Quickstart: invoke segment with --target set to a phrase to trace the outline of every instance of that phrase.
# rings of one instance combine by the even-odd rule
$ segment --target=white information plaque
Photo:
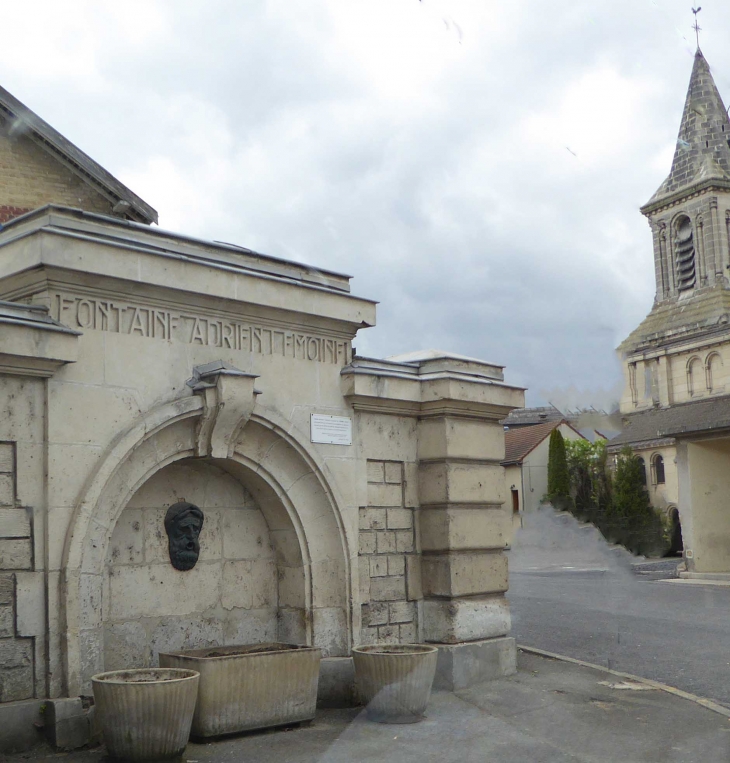
[[[352,445],[352,421],[350,417],[316,414],[311,414],[311,442],[316,443],[344,445]]]

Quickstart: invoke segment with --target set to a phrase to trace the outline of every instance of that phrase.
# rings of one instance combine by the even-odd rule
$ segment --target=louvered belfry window
[[[677,291],[684,291],[694,288],[696,281],[695,254],[695,246],[692,225],[689,217],[683,216],[678,221],[676,227],[675,247],[677,278]]]

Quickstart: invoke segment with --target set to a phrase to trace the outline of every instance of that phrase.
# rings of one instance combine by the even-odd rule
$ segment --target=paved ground
[[[663,682],[730,706],[730,587],[653,581],[631,573],[629,557],[611,552],[602,540],[585,528],[578,529],[564,520],[557,521],[546,513],[516,536],[511,557],[510,599],[513,619],[513,635],[521,643]]]
[[[730,718],[663,691],[621,687],[623,682],[607,673],[527,654],[519,655],[519,674],[455,694],[440,692],[433,695],[426,719],[420,724],[400,726],[369,723],[361,709],[320,711],[312,725],[299,729],[250,734],[202,745],[190,744],[182,760],[191,763],[343,763],[351,761],[371,761],[381,763],[483,763],[488,760],[503,763],[630,763],[644,761],[667,763],[726,763],[730,755]],[[107,759],[102,748],[57,755],[43,749],[26,756],[10,756],[7,763],[21,763],[29,757],[33,763],[101,763]]]

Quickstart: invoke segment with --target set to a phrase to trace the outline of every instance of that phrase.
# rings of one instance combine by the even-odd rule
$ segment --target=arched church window
[[[722,388],[721,381],[721,373],[722,359],[718,353],[714,352],[708,355],[705,362],[706,385],[708,392],[716,392]]]
[[[646,486],[647,482],[646,475],[646,468],[644,459],[641,457],[637,457],[641,470],[641,480],[643,485]]]
[[[657,454],[652,460],[653,482],[658,485],[661,484],[665,484],[665,470],[663,458],[661,455]]]
[[[694,288],[696,282],[695,261],[695,245],[692,224],[688,216],[682,216],[676,221],[675,232],[675,255],[677,275],[677,288],[680,292]]]
[[[702,378],[702,363],[698,357],[692,357],[687,364],[687,386],[689,396],[701,395],[703,387]]]

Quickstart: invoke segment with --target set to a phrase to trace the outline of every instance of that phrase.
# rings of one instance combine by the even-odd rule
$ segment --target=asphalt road
[[[508,596],[511,603],[514,635],[518,644],[528,645],[662,682],[730,706],[730,588],[643,580],[622,569],[586,572],[554,570],[511,572]]]

